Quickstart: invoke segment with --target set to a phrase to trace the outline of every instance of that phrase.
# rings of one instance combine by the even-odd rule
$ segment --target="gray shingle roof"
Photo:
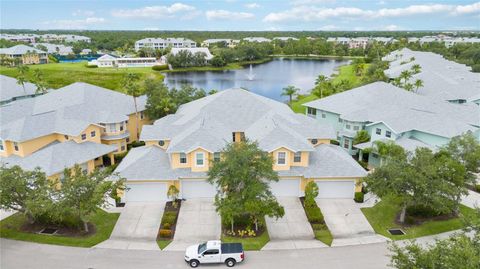
[[[70,140],[62,143],[54,142],[47,146],[37,151],[26,157],[21,157],[14,155],[7,157],[0,157],[0,162],[8,166],[18,165],[26,170],[32,170],[38,167],[49,176],[61,172],[66,168],[70,168],[77,164],[81,164],[114,151],[117,148],[113,146],[90,142],[78,143]]]
[[[232,141],[232,132],[244,132],[247,138],[258,141],[261,148],[267,151],[271,151],[279,147],[287,147],[295,151],[313,151],[313,146],[309,144],[307,140],[313,138],[336,139],[335,130],[330,126],[322,124],[303,115],[295,114],[287,105],[255,94],[243,89],[229,89],[183,105],[178,109],[177,113],[158,120],[152,125],[142,127],[141,140],[171,140],[167,153],[174,152],[187,152],[195,147],[201,147],[213,152],[218,151],[224,147],[228,142]]]
[[[393,52],[383,58],[385,60],[390,61],[390,68],[385,71],[385,74],[393,78],[398,77],[403,70],[409,70],[413,64],[417,64],[421,66],[421,73],[414,75],[411,79],[411,83],[418,79],[423,81],[424,86],[418,89],[418,94],[442,100],[466,100],[467,102],[477,100],[480,93],[480,74],[471,72],[471,68],[466,65],[447,60],[440,55],[430,52],[413,51],[408,49],[401,49]],[[415,60],[408,63],[413,56]],[[408,62],[403,64],[401,62]]]
[[[42,54],[46,54],[46,52],[33,47],[28,46],[24,45],[18,45],[8,48],[1,48],[0,50],[0,54],[13,55],[22,55],[30,52],[31,53],[35,52],[36,53]]]
[[[22,85],[17,84],[17,80],[14,78],[2,75],[0,75],[0,102],[4,102],[13,100],[13,99],[18,97],[25,96],[34,95],[36,91],[36,86],[30,82],[25,83],[25,91]]]
[[[351,121],[366,122],[374,123],[377,122],[383,122],[392,128],[394,132],[400,133],[412,130],[416,130],[433,134],[449,138],[455,136],[459,135],[469,130],[473,131],[477,130],[480,125],[480,107],[474,104],[453,104],[440,100],[433,100],[430,98],[412,93],[384,82],[376,82],[304,104],[304,106],[311,107],[321,110],[339,114],[341,118]]]
[[[121,122],[129,119],[127,115],[135,112],[133,100],[131,96],[85,83],[78,82],[34,98],[20,100],[0,107],[1,120],[0,131],[0,137],[5,140],[10,140],[19,142],[54,133],[73,135],[77,135],[91,124]],[[144,111],[146,102],[146,96],[142,96],[137,99],[138,111]]]
[[[384,142],[391,141],[392,141],[403,148],[408,151],[415,151],[415,149],[419,148],[424,147],[428,148],[432,150],[436,150],[436,147],[433,146],[418,140],[404,136],[394,141],[392,140],[384,139],[380,140]],[[360,149],[364,149],[371,148],[375,144],[371,141],[363,143],[355,145],[354,146],[355,148]]]

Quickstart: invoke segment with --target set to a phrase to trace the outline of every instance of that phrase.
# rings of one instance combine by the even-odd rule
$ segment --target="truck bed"
[[[243,247],[241,243],[222,243],[221,246],[221,253],[224,254],[241,253],[243,252]]]

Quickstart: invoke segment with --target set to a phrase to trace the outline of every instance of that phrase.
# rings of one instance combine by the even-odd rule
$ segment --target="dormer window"
[[[164,140],[160,140],[158,143],[160,147],[163,147],[165,145],[165,141]]]
[[[195,155],[196,162],[196,166],[204,166],[204,153],[202,152],[197,152]]]
[[[316,139],[312,139],[311,142],[311,144],[316,145],[318,142],[318,140]]]

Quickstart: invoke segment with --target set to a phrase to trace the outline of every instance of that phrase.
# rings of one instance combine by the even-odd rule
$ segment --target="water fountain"
[[[249,71],[250,72],[246,75],[248,80],[252,81],[254,79],[255,75],[253,72],[252,65],[253,64],[250,64]]]

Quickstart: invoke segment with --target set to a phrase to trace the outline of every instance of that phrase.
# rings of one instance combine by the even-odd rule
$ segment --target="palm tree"
[[[291,104],[292,103],[293,95],[296,95],[300,89],[294,86],[290,85],[284,88],[283,89],[282,94],[280,95],[285,96],[289,96],[289,104]]]
[[[137,97],[139,97],[143,92],[143,88],[140,87],[137,82],[140,78],[138,74],[131,73],[127,73],[123,79],[123,88],[125,92],[133,97],[135,110],[136,124],[136,132],[137,140],[139,137],[139,121],[137,103]]]
[[[422,80],[418,79],[417,79],[414,84],[415,88],[416,88],[415,92],[417,92],[419,88],[423,87],[424,85]]]
[[[414,86],[414,85],[410,83],[407,83],[402,87],[408,91],[412,91]]]
[[[411,77],[412,75],[410,71],[406,70],[402,71],[399,77],[401,81],[403,78],[404,84],[404,85],[408,83],[407,82]]]
[[[316,80],[315,83],[315,85],[318,85],[323,82],[327,81],[327,77],[324,75],[319,75]]]
[[[28,82],[26,78],[26,76],[29,70],[28,66],[24,65],[19,65],[17,68],[18,75],[17,76],[17,84],[22,86],[25,96],[26,94],[25,83]]]
[[[38,69],[34,69],[36,70],[33,70],[34,83],[36,86],[36,93],[40,93],[42,94],[46,93],[46,85],[45,85],[43,73]]]
[[[421,72],[421,66],[418,64],[416,64],[412,66],[411,69],[414,74],[417,74]]]

